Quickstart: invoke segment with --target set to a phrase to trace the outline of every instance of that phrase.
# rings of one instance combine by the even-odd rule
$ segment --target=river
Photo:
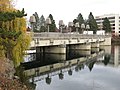
[[[55,54],[43,54],[37,53],[39,54],[31,54],[26,56],[30,58],[27,58],[27,62],[21,65],[24,67],[24,74],[26,78],[27,76],[27,80],[30,86],[33,87],[34,90],[120,90],[120,65],[119,67],[120,59],[120,46],[116,45],[111,45],[113,46],[105,46],[100,48],[94,48],[90,51],[83,51],[77,50],[73,51],[73,50],[69,52],[65,55]]]

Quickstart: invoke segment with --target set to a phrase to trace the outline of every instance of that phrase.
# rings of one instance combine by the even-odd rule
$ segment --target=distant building
[[[104,14],[106,15],[97,16],[95,17],[98,27],[99,30],[103,30],[103,27],[102,23],[104,18],[107,17],[109,20],[111,25],[112,33],[113,36],[120,36],[120,18],[119,14]]]

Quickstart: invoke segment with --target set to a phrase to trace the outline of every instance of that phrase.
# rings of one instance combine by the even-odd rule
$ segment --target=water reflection
[[[48,75],[46,78],[46,82],[47,84],[51,84],[51,77]]]
[[[60,70],[59,77],[60,80],[64,79],[64,75],[62,71],[63,70]]]
[[[75,88],[74,86],[75,90],[79,90],[81,88],[81,89],[82,90],[90,90],[89,86],[86,87],[82,84],[88,85],[86,84],[89,84],[85,81],[78,78],[79,81],[76,80],[76,83],[79,82],[80,85],[79,84],[77,87],[74,83],[74,79],[77,77],[81,77],[77,75],[81,73],[81,74],[83,78],[91,78],[91,74],[92,74],[95,80],[101,84],[99,80],[98,79],[101,78],[101,74],[103,74],[102,76],[106,76],[104,69],[108,71],[105,72],[107,72],[111,70],[114,70],[108,73],[110,73],[116,71],[111,68],[110,70],[105,68],[113,66],[118,67],[119,65],[119,53],[120,47],[118,46],[113,46],[112,48],[110,47],[102,47],[99,49],[95,48],[90,51],[87,53],[83,54],[84,51],[73,51],[66,54],[68,55],[61,55],[61,56],[54,54],[41,54],[38,56],[36,61],[28,62],[21,65],[24,67],[24,75],[27,76],[28,82],[34,86],[36,86],[36,90],[40,90],[41,89],[40,84],[41,82],[46,88],[49,87],[45,85],[43,81],[48,85],[52,85],[50,89],[50,87],[47,89],[44,90],[49,90],[68,90],[67,88],[63,86],[56,89],[55,87],[52,87],[54,85],[53,82],[57,82],[56,83],[55,85],[61,83],[62,86],[62,82],[58,82],[57,78],[60,78],[58,79],[63,81],[63,82],[67,80],[68,83],[68,76],[71,76],[71,80],[76,87]],[[101,85],[99,90],[111,90],[107,88],[105,89],[101,89]],[[71,89],[69,87],[69,90],[72,90],[74,89]],[[100,72],[102,73],[99,75],[98,74]],[[120,90],[118,89],[112,89],[115,90]],[[97,74],[99,77],[96,76]],[[112,77],[111,79],[108,80],[112,80]],[[96,79],[95,77],[96,77],[98,78]],[[104,80],[106,80],[105,77]],[[90,83],[89,83],[90,85],[92,84]],[[77,88],[78,86],[79,88],[79,89]],[[81,84],[82,86],[80,87]],[[89,73],[88,71],[89,69]],[[117,82],[119,82],[118,80]],[[117,85],[116,87],[118,87]],[[104,67],[105,66],[107,67]],[[103,72],[104,70],[104,73]],[[63,87],[65,88],[62,88]],[[58,89],[59,88],[61,89]]]
[[[91,72],[96,61],[93,61],[89,63],[88,66],[88,67]]]
[[[102,62],[105,64],[103,65],[107,65],[109,63],[110,59],[111,58],[109,54],[105,54],[104,59]]]

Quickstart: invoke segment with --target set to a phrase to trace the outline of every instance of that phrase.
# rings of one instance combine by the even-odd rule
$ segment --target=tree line
[[[76,18],[71,22],[73,22],[72,31],[73,32],[77,31],[76,30],[75,24],[78,23],[79,23],[79,26],[78,31],[81,32],[82,30],[82,29],[81,25],[84,24],[85,26],[85,28],[88,24],[90,28],[89,31],[93,31],[93,33],[97,33],[95,32],[101,28],[99,27],[98,27],[97,23],[91,11],[88,17],[88,19],[84,19],[81,13],[78,14],[77,18]],[[34,32],[47,32],[47,26],[45,22],[45,17],[42,15],[39,19],[39,16],[37,12],[36,12],[32,15],[35,16],[36,22],[34,24],[34,30],[33,28]],[[111,27],[109,19],[106,17],[103,19],[102,26],[102,30],[105,30],[106,33],[110,33],[111,31]],[[50,26],[50,30],[48,31],[52,32],[55,32],[60,31],[56,26],[55,20],[54,19],[52,15],[53,14],[49,14],[49,16],[48,16],[51,20],[51,24],[48,26]],[[67,29],[67,25],[64,25],[63,30],[66,30]]]

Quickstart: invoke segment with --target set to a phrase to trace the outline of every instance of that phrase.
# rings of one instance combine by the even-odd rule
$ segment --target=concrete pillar
[[[100,42],[101,47],[102,45],[105,46],[110,46],[111,44],[111,37],[105,37],[105,38],[104,42]]]
[[[91,50],[91,43],[86,43],[84,44],[78,44],[70,45],[70,48],[68,49],[74,49],[75,51],[75,49],[79,50],[77,49],[82,50]]]
[[[78,56],[87,56],[91,55],[91,51],[89,50],[85,51],[87,50],[72,50],[71,52]]]
[[[101,47],[99,48],[104,50],[106,54],[111,54],[111,46],[99,46]]]
[[[94,48],[99,48],[100,45],[99,42],[93,42],[92,44],[91,42],[91,47]]]
[[[61,45],[57,46],[59,45],[55,46],[47,46],[43,48],[45,48],[44,51],[46,53],[51,53],[62,54],[66,54],[66,45],[65,44],[63,45],[64,44]]]
[[[91,51],[92,52],[96,53],[100,51],[100,48],[92,48]]]
[[[44,51],[43,48],[44,47],[36,47],[36,53],[40,53]]]

